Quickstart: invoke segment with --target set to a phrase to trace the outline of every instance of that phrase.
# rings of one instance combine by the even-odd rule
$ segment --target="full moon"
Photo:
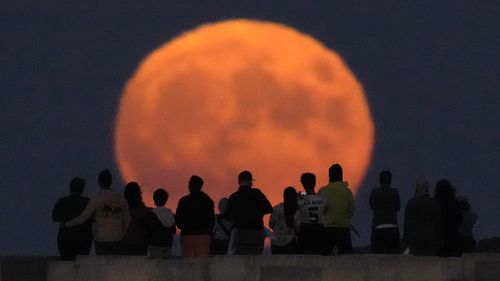
[[[136,181],[142,185],[144,200],[150,204],[153,190],[161,186],[171,194],[167,206],[175,208],[180,197],[188,193],[187,184],[189,177],[194,174],[201,176],[205,182],[204,189],[215,201],[237,190],[237,175],[242,170],[251,170],[255,179],[255,186],[263,191],[273,204],[281,202],[284,188],[291,186],[302,191],[299,179],[303,172],[314,172],[317,176],[318,188],[328,183],[328,167],[334,163],[342,164],[345,179],[355,193],[364,176],[370,161],[374,140],[374,126],[362,86],[340,56],[312,37],[285,25],[270,22],[238,19],[206,24],[179,35],[155,50],[144,59],[126,85],[120,102],[115,131],[115,154],[122,178],[126,181]]]

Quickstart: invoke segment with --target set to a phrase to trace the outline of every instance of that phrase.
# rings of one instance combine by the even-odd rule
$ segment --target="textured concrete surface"
[[[329,257],[319,256],[221,256],[204,259],[194,259],[150,260],[144,257],[122,256],[81,256],[74,262],[63,262],[44,257],[1,257],[1,274],[0,281],[35,280],[62,281],[91,281],[98,280],[112,281],[116,280],[153,281],[297,281],[321,280],[360,281],[390,281],[394,280],[443,281],[473,280],[481,281],[500,280],[500,254],[473,254],[458,258],[418,257],[395,255],[350,255]]]

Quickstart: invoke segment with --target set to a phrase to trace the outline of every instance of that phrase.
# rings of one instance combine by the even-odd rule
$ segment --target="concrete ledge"
[[[55,261],[51,258],[43,257],[1,257],[1,272],[0,281],[48,280],[53,281],[90,281],[97,280],[112,281],[116,280],[151,281],[236,281],[304,281],[315,280],[366,281],[394,281],[398,280],[419,281],[456,281],[460,280],[481,281],[500,280],[500,254],[473,254],[458,258],[419,257],[396,255],[351,255],[327,257],[323,256],[220,256],[203,259],[195,259],[149,260],[145,257],[129,256],[81,256],[74,262]]]
[[[293,281],[323,280],[370,281],[413,280],[417,281],[456,280],[490,280],[485,278],[495,271],[500,260],[500,255],[469,255],[459,258],[419,257],[396,255],[350,255],[329,257],[319,256],[220,256],[204,259],[147,260],[143,257],[120,256],[116,257],[82,257],[72,264],[61,262],[53,262],[49,267],[48,281],[73,280],[77,281],[84,280],[137,280],[141,281],[164,280],[189,281],[193,280],[220,281],[276,281],[280,280]]]

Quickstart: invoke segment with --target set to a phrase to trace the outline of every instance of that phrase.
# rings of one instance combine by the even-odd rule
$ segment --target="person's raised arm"
[[[92,198],[88,203],[84,210],[80,215],[73,219],[65,223],[64,226],[69,227],[78,225],[82,224],[92,217],[94,213],[96,206],[96,201]]]

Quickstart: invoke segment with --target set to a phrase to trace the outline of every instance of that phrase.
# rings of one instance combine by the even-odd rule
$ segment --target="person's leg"
[[[102,242],[96,241],[94,242],[96,255],[110,255],[111,253],[109,249],[108,244],[110,242]]]
[[[70,250],[70,246],[68,242],[67,235],[63,232],[65,231],[60,230],[58,234],[57,241],[58,248],[60,255],[61,260],[74,260],[75,258],[74,254],[72,254]]]
[[[386,253],[393,254],[397,254],[400,252],[399,239],[400,234],[399,232],[399,228],[395,227],[396,228],[390,228],[388,229],[386,245]]]
[[[336,244],[335,230],[331,227],[324,227],[322,233],[322,240],[324,244],[322,249],[322,254],[325,255],[331,255],[333,254],[333,250]]]
[[[279,246],[271,244],[271,251],[272,255],[280,255],[287,254],[286,249],[286,247],[284,246]]]
[[[350,232],[350,228],[336,227],[337,228],[333,228],[334,246],[335,247],[337,247],[338,253],[338,254],[342,255],[343,254],[348,254],[352,253],[352,244]]]
[[[210,242],[211,238],[210,235],[196,235],[196,256],[199,257],[209,257],[210,253]]]
[[[193,238],[194,235],[182,235],[181,238],[181,244],[182,256],[185,257],[194,257],[196,253],[193,243],[194,243]]]
[[[372,247],[372,253],[376,254],[380,254],[383,253],[383,234],[381,233],[383,229],[372,228],[372,234],[371,241],[372,239],[372,244],[371,249]]]
[[[287,244],[285,249],[286,253],[287,254],[291,255],[292,254],[297,254],[297,239],[294,239]]]

